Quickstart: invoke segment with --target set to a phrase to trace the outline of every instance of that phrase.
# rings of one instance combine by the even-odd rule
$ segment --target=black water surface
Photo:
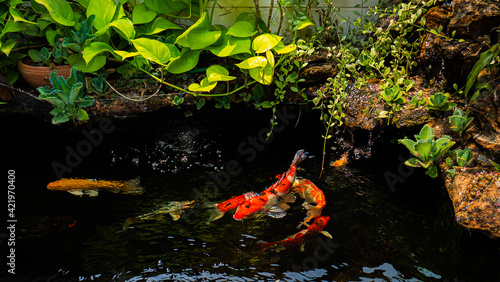
[[[328,167],[320,180],[322,140],[322,127],[315,116],[303,113],[297,125],[298,109],[288,108],[291,121],[276,131],[271,140],[263,140],[270,116],[224,111],[198,113],[188,118],[176,111],[142,115],[136,118],[111,119],[113,129],[79,162],[62,176],[117,180],[125,180],[139,177],[146,193],[135,196],[102,192],[96,197],[78,197],[65,192],[48,191],[45,186],[58,178],[53,168],[54,162],[67,165],[68,147],[76,150],[86,138],[83,129],[99,128],[99,120],[86,128],[75,129],[70,126],[53,126],[44,121],[21,115],[0,116],[3,131],[4,170],[16,170],[16,275],[7,274],[6,264],[2,263],[1,281],[125,281],[212,281],[500,281],[500,243],[480,234],[470,233],[454,223],[452,207],[440,181],[432,180],[419,169],[405,176],[401,181],[389,184],[387,173],[400,174],[400,155],[407,157],[403,149],[383,138],[371,148],[372,159],[351,160],[346,166],[339,169]],[[326,229],[333,236],[331,240],[321,235],[308,239],[303,252],[296,248],[289,248],[280,252],[267,251],[257,257],[257,240],[277,241],[297,232],[296,226],[305,216],[301,198],[292,204],[287,216],[280,219],[265,217],[241,222],[233,220],[230,214],[207,225],[209,210],[202,207],[201,203],[218,202],[248,191],[260,192],[275,181],[275,175],[282,173],[287,169],[295,152],[302,148],[316,156],[303,162],[300,175],[312,180],[324,191],[328,203],[322,214],[332,217]],[[125,219],[156,210],[162,203],[195,199],[201,204],[175,222],[167,215],[136,223],[130,229],[123,231]],[[2,258],[9,252],[6,229],[0,231]],[[358,137],[357,144],[367,143],[366,137]]]

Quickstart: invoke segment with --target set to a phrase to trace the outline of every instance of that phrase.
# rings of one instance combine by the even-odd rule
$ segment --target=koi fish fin
[[[307,156],[307,152],[306,152],[302,149],[298,151],[297,151],[292,162],[292,165],[296,165],[303,161]]]
[[[171,216],[174,221],[176,221],[180,219],[180,214],[178,214],[170,213]]]
[[[245,195],[245,199],[248,200],[254,197],[260,196],[258,194],[252,191],[253,192],[248,192],[243,195]]]
[[[277,179],[281,179],[282,178],[282,174],[278,174],[274,177]]]
[[[90,197],[94,197],[99,195],[98,190],[96,189],[93,189],[89,190],[85,190],[83,191],[85,195],[86,195]]]
[[[67,192],[73,195],[78,196],[83,196],[84,194],[82,190],[78,190],[72,189],[71,190],[67,190]]]
[[[207,207],[209,215],[209,217],[207,221],[207,223],[209,223],[218,219],[219,219],[224,216],[225,212],[220,212],[217,206],[218,205],[213,204],[212,206]]]
[[[332,239],[333,238],[331,234],[329,232],[325,231],[322,231],[318,232],[325,236],[329,238],[330,239]]]
[[[300,252],[303,252],[305,249],[305,243],[302,243],[299,248]]]
[[[273,218],[281,218],[285,217],[287,213],[285,210],[278,206],[272,206],[266,213],[267,215]]]
[[[282,201],[285,203],[294,203],[296,199],[297,198],[293,195],[287,194],[289,195],[286,195],[282,197]]]

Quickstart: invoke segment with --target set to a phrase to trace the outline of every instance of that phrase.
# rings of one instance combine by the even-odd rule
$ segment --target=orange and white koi
[[[258,257],[264,250],[271,248],[286,247],[300,246],[300,250],[303,251],[306,237],[312,234],[316,233],[320,233],[329,238],[333,238],[328,232],[324,230],[330,218],[329,216],[321,216],[317,217],[311,225],[305,224],[308,227],[288,237],[283,240],[278,241],[269,243],[264,241],[258,241],[257,244],[260,248],[259,252],[257,254]]]
[[[289,200],[283,198],[290,190],[295,180],[297,165],[307,157],[307,153],[303,150],[299,150],[295,155],[291,165],[287,172],[283,174],[279,180],[271,186],[262,192],[260,196],[256,196],[251,198],[240,205],[233,216],[234,219],[239,220],[246,219],[267,212],[271,207],[283,204]],[[279,212],[282,212],[289,206],[285,204],[280,207]]]
[[[98,196],[98,190],[106,190],[114,193],[135,194],[142,194],[145,190],[139,186],[140,179],[138,178],[128,181],[110,181],[106,180],[84,179],[62,178],[62,179],[52,182],[47,185],[47,189],[51,190],[60,191],[66,191],[74,195],[81,196],[85,195],[92,196]]]
[[[304,203],[302,205],[307,211],[307,216],[304,220],[299,226],[306,224],[312,219],[321,216],[322,210],[326,204],[326,200],[324,194],[314,183],[307,179],[301,178],[296,178],[292,190],[297,193],[300,197],[304,199]]]
[[[228,211],[236,208],[242,204],[246,201],[258,195],[253,192],[248,192],[238,196],[234,196],[228,200],[225,201],[219,204],[217,204],[217,208],[219,212],[223,212],[224,213]]]
[[[348,160],[348,153],[346,152],[341,155],[341,158],[331,163],[331,166],[337,167],[341,167],[347,164]]]

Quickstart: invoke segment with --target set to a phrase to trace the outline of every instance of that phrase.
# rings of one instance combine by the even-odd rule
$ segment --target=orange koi
[[[282,175],[280,179],[267,189],[259,196],[253,197],[239,205],[233,217],[234,219],[239,220],[250,218],[256,215],[267,212],[271,207],[279,205],[286,201],[281,198],[289,192],[295,180],[296,172],[296,166],[307,157],[307,153],[303,150],[299,150],[295,155],[291,165],[287,172]],[[280,212],[285,211],[282,208]],[[288,204],[283,207],[287,208]]]
[[[312,219],[321,216],[322,210],[326,204],[326,200],[323,193],[314,183],[307,179],[301,178],[296,178],[292,190],[297,193],[300,197],[304,199],[304,203],[302,205],[307,211],[307,216],[304,220],[299,226],[306,224]]]
[[[332,163],[331,162],[331,166],[337,167],[341,167],[347,164],[348,160],[348,153],[346,152],[342,154],[340,159],[337,160]]]
[[[62,179],[52,182],[47,185],[47,189],[57,191],[66,191],[74,195],[80,196],[84,195],[93,196],[98,196],[98,190],[106,190],[114,193],[135,194],[142,194],[145,190],[139,186],[139,178],[134,179],[129,181],[112,181],[104,180],[86,179],[82,179],[62,178]]]
[[[253,192],[248,192],[239,196],[234,196],[230,199],[223,202],[217,205],[217,208],[219,212],[226,212],[228,211],[236,208],[242,204],[246,201],[256,196],[258,196]]]
[[[258,241],[257,244],[260,248],[259,252],[257,254],[258,257],[264,250],[271,248],[282,247],[287,247],[300,246],[300,250],[303,251],[304,244],[306,237],[312,234],[316,233],[320,233],[329,238],[333,238],[327,231],[323,231],[327,224],[330,218],[329,216],[321,216],[317,217],[311,225],[305,224],[308,227],[282,240],[276,242],[272,242]]]

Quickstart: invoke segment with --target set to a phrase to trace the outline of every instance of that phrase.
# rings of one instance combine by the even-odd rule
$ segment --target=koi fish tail
[[[273,243],[269,243],[262,240],[260,240],[256,242],[257,246],[260,248],[256,256],[258,256],[264,251],[268,249],[274,245]]]
[[[131,180],[126,184],[128,184],[126,189],[127,193],[134,194],[141,194],[144,192],[144,188],[140,186],[140,177],[138,177],[136,178]]]
[[[292,165],[297,165],[304,160],[307,156],[307,152],[306,152],[302,149],[298,151],[297,152],[292,162]]]

